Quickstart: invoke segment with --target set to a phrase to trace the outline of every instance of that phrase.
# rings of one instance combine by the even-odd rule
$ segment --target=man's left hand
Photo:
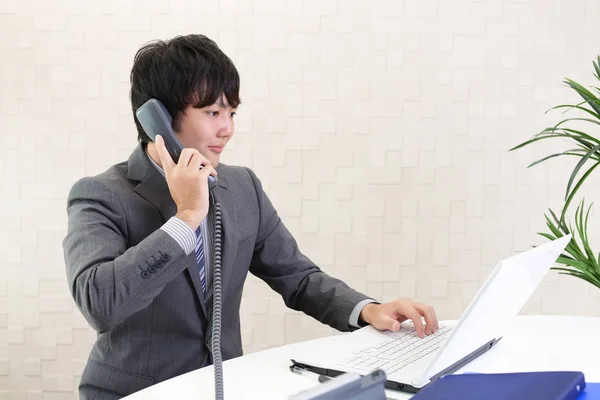
[[[394,301],[382,304],[371,303],[366,305],[361,312],[360,318],[365,322],[380,330],[399,331],[401,323],[409,319],[413,322],[418,336],[422,338],[426,335],[430,335],[439,329],[437,317],[432,306],[416,302],[409,299],[400,299]],[[425,325],[423,324],[422,317],[425,319]]]

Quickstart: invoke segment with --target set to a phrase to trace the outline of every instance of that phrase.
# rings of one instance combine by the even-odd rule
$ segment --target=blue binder
[[[478,400],[482,399],[491,400],[523,399],[532,400],[576,400],[584,390],[586,386],[584,373],[576,371],[547,371],[542,372],[503,373],[495,374],[466,374],[446,375],[422,389],[411,400]]]

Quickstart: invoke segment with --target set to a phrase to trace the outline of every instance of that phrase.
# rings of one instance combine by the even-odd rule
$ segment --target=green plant
[[[573,233],[573,238],[556,262],[566,267],[552,267],[560,273],[573,276],[583,279],[600,288],[600,252],[597,258],[592,251],[588,240],[587,229],[588,220],[591,204],[584,213],[584,199],[577,208],[575,215],[576,233],[565,221],[565,217],[570,204],[585,181],[600,163],[600,139],[579,129],[570,128],[569,123],[578,122],[597,128],[600,123],[600,87],[594,87],[589,89],[570,79],[565,79],[564,83],[576,92],[584,100],[576,104],[567,104],[556,106],[546,112],[557,109],[565,109],[564,113],[571,110],[578,110],[584,113],[581,117],[567,118],[535,135],[530,139],[514,147],[509,151],[513,151],[542,140],[560,138],[569,140],[575,147],[565,151],[549,155],[530,164],[528,168],[532,167],[550,159],[561,156],[574,156],[580,158],[570,175],[565,193],[565,201],[560,214],[560,218],[549,208],[550,217],[545,213],[546,224],[551,233],[538,233],[546,238],[552,240]],[[593,63],[596,78],[600,83],[600,55]],[[578,175],[586,165],[590,167],[578,178]],[[582,244],[581,249],[577,241],[577,235]]]

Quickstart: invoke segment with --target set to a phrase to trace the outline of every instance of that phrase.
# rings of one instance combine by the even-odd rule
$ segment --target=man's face
[[[184,148],[195,148],[205,157],[210,161],[214,168],[218,165],[221,153],[234,133],[234,121],[235,109],[228,105],[226,98],[224,96],[213,105],[202,108],[196,108],[190,107],[186,108],[181,116],[180,129],[177,131],[178,137]]]

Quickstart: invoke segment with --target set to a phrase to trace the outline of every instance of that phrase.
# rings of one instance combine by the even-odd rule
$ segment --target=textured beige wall
[[[600,3],[596,0],[403,0],[369,1],[317,0],[137,1],[98,0],[92,1],[0,0],[0,399],[71,399],[94,335],[73,305],[66,285],[61,243],[66,227],[65,198],[72,183],[81,176],[99,173],[110,165],[125,159],[137,143],[128,103],[128,76],[135,50],[146,41],[188,32],[203,32],[216,40],[237,65],[241,74],[243,103],[238,116],[237,132],[223,160],[253,167],[303,250],[326,271],[383,301],[406,295],[434,304],[441,318],[457,318],[495,262],[541,241],[535,233],[543,229],[543,213],[547,207],[559,208],[572,160],[560,160],[527,171],[526,164],[554,149],[568,149],[560,142],[509,154],[507,150],[560,118],[560,113],[543,114],[551,105],[579,100],[560,83],[565,76],[592,84],[592,59],[598,54]],[[262,282],[249,277],[242,310],[244,348],[249,352],[334,333],[307,317],[286,309],[280,298]],[[600,291],[573,279],[550,273],[522,312],[600,315]],[[583,189],[590,200],[599,196],[597,175]],[[591,216],[592,243],[600,246],[596,211]]]

